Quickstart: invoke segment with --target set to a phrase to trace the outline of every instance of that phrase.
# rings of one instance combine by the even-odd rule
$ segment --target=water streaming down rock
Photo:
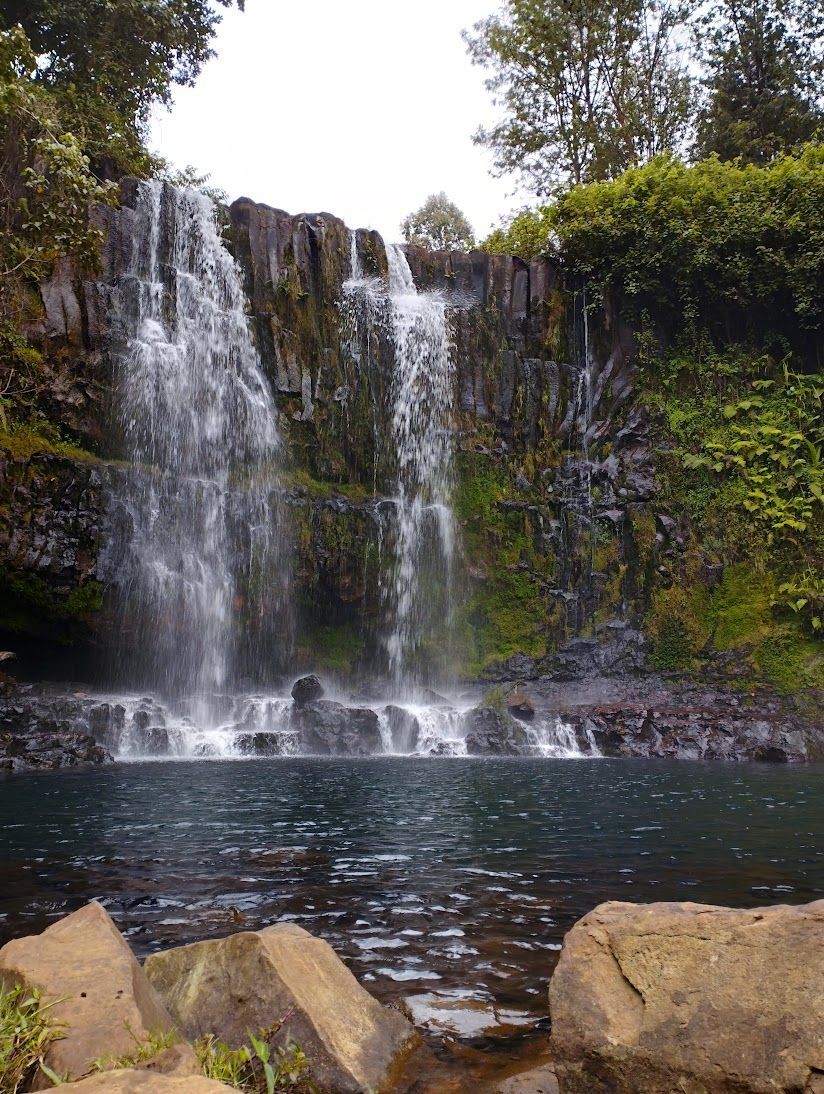
[[[113,474],[105,569],[114,588],[121,621],[115,681],[199,704],[198,719],[209,722],[213,695],[251,680],[266,679],[289,652],[286,540],[273,478],[279,445],[276,409],[251,338],[239,272],[219,236],[214,205],[204,196],[156,182],[140,184],[136,199],[131,263],[114,294],[117,412],[130,469]]]
[[[452,588],[456,538],[455,519],[451,508],[453,431],[452,422],[454,371],[451,357],[445,303],[438,295],[417,293],[407,260],[400,246],[388,247],[391,312],[395,351],[395,370],[392,389],[392,434],[397,452],[397,503],[394,571],[391,588],[392,614],[387,643],[390,670],[397,687],[409,682],[421,682],[415,662],[418,648],[428,638],[436,620],[449,632],[452,612]]]
[[[451,510],[454,376],[446,304],[438,293],[418,293],[403,250],[395,244],[387,248],[389,284],[380,278],[365,278],[354,232],[351,247],[351,277],[344,289],[342,334],[348,355],[371,390],[376,446],[375,485],[382,484],[392,494],[391,503],[381,508],[384,575],[381,589],[386,666],[396,693],[410,692],[423,685],[443,681],[443,653],[448,647],[452,614],[456,540],[455,520]],[[386,358],[391,361],[391,376],[380,375]]]

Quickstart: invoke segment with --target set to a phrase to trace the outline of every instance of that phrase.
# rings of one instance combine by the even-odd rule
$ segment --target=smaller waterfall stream
[[[451,507],[453,439],[451,425],[454,373],[450,352],[445,303],[435,294],[418,294],[404,251],[397,245],[388,247],[391,311],[395,350],[395,372],[392,393],[392,431],[397,450],[397,534],[393,589],[394,613],[387,641],[390,671],[397,686],[405,682],[413,671],[414,656],[425,633],[433,602],[448,625],[452,607],[451,587],[455,550],[455,522]]]
[[[396,245],[387,246],[388,280],[364,277],[356,236],[353,232],[350,252],[351,278],[345,285],[342,312],[343,341],[361,381],[386,391],[384,402],[373,401],[376,458],[384,464],[384,488],[391,496],[382,511],[386,525],[382,530],[384,568],[381,590],[386,666],[396,694],[409,694],[422,685],[440,682],[445,673],[432,670],[433,661],[443,668],[444,657],[433,650],[432,642],[447,642],[451,624],[457,535],[451,506],[453,431],[452,425],[454,374],[446,305],[440,294],[418,292],[403,249]],[[373,347],[387,345],[391,372],[385,357],[375,356]],[[383,368],[384,373],[378,381],[374,374]]]

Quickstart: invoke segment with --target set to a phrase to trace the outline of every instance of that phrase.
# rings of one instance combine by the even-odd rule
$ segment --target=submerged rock
[[[319,678],[314,674],[310,674],[297,680],[294,684],[291,690],[291,695],[297,705],[301,705],[321,699],[325,692],[322,684]]]
[[[292,728],[301,733],[301,751],[306,754],[344,756],[364,756],[382,752],[382,741],[378,716],[372,709],[348,707],[326,699],[296,707],[292,713]]]
[[[186,946],[150,956],[144,966],[147,977],[168,1006],[179,1029],[192,1039],[210,1031],[233,1047],[248,1041],[248,1031],[278,1027],[270,1039],[273,1045],[299,1044],[311,1064],[311,1081],[323,1089],[343,1093],[385,1089],[392,1070],[418,1041],[414,1029],[400,1013],[383,1007],[363,989],[329,945],[294,924],[278,924],[257,932],[245,932],[223,939]]]
[[[99,902],[93,902],[46,929],[42,934],[13,940],[0,950],[0,980],[7,985],[20,984],[41,990],[45,1002],[54,1004],[50,1012],[54,1022],[64,1027],[65,1036],[50,1045],[44,1060],[58,1075],[84,1076],[98,1059],[113,1059],[134,1053],[136,1045],[157,1033],[170,1033],[174,1028],[172,1019],[112,921]],[[122,1089],[104,1086],[99,1089]]]
[[[465,737],[467,753],[471,755],[529,755],[533,752],[527,732],[521,724],[508,714],[489,707],[475,707],[464,715]]]
[[[549,992],[552,1027],[551,1047],[562,1094],[648,1094],[680,1090],[734,1094],[817,1091],[824,1065],[821,1025],[824,1012],[824,900],[800,907],[778,906],[743,911],[690,903],[632,904],[614,901],[602,904],[578,922],[567,935]]]

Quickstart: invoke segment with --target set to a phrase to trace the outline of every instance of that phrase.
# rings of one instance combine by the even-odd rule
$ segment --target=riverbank
[[[824,1063],[819,1026],[824,1000],[824,900],[796,908],[782,905],[743,911],[684,902],[641,905],[613,901],[599,906],[576,923],[566,937],[548,997],[552,1034],[539,1067],[523,1068],[523,1061],[481,1067],[478,1059],[438,1059],[412,1025],[408,1008],[383,1007],[361,986],[327,944],[291,923],[158,952],[139,965],[103,907],[95,901],[37,935],[16,939],[0,949],[0,985],[7,994],[2,1003],[27,1015],[0,1061],[0,1087],[21,1090],[44,1089],[59,1079],[78,1090],[195,1094],[221,1089],[313,1091],[317,1094],[482,1092],[486,1094],[646,1094],[679,1088],[753,1094],[769,1091],[816,1093]]]
[[[468,1049],[507,1055],[545,1034],[545,988],[565,935],[576,921],[602,901],[692,901],[745,908],[780,902],[804,904],[824,897],[824,866],[818,834],[824,829],[824,768],[820,765],[727,764],[613,759],[577,761],[530,758],[297,758],[134,763],[8,778],[0,791],[0,942],[42,930],[95,897],[103,902],[140,960],[160,950],[280,922],[294,922],[329,942],[379,1001],[409,1005],[418,1026]]]

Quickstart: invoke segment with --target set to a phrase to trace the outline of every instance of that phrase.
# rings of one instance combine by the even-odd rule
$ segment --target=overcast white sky
[[[489,154],[471,143],[477,125],[494,116],[483,72],[470,63],[459,32],[497,9],[498,0],[324,0],[246,0],[245,15],[233,10],[225,13],[215,44],[218,56],[206,66],[194,88],[178,89],[173,112],[159,112],[152,133],[152,146],[179,167],[192,164],[233,197],[244,195],[294,213],[327,211],[342,217],[350,227],[376,227],[390,242],[400,239],[399,221],[434,192],[443,190],[465,211],[480,238],[506,212],[525,203],[524,196],[511,197],[515,182],[491,178]]]

